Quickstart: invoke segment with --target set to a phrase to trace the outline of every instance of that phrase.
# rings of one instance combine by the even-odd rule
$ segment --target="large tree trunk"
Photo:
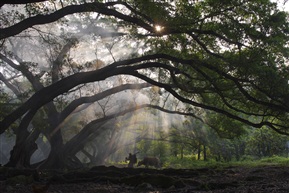
[[[16,134],[16,142],[14,147],[13,148],[10,153],[10,157],[9,161],[6,165],[6,166],[13,167],[17,167],[21,168],[26,167],[30,167],[30,158],[34,152],[37,148],[37,144],[35,142],[34,137],[37,136],[38,138],[39,133],[34,133],[30,138],[29,135],[31,134],[27,129],[30,122],[35,113],[36,112],[29,112],[23,119],[21,123],[17,129],[13,132]]]
[[[30,166],[30,159],[33,154],[37,149],[37,144],[33,141],[26,142],[24,143],[20,142],[16,144],[12,150],[11,151],[11,155],[9,161],[6,165],[8,167],[27,168],[31,167]]]
[[[49,141],[51,146],[51,150],[48,157],[39,167],[39,168],[46,169],[61,169],[65,168],[65,156],[63,151],[63,147],[64,147],[62,135],[60,130],[54,133],[54,134],[50,139]]]
[[[16,141],[15,145],[11,151],[10,156],[11,154],[9,161],[6,165],[6,166],[13,167],[30,167],[30,161],[31,157],[33,154],[38,148],[37,144],[35,142],[39,136],[40,132],[39,128],[34,128],[34,131],[30,132],[28,132],[27,128],[35,114],[36,110],[32,110],[24,117],[19,126],[16,130],[15,132],[16,136]],[[54,146],[56,150],[57,152],[61,146],[55,141],[60,141],[61,145],[62,143],[62,137],[60,131],[52,138],[50,142],[51,146],[51,153],[52,151],[52,147]],[[53,103],[49,103],[45,108],[47,113],[48,113],[48,118],[54,111],[54,114],[57,113],[56,109]],[[50,119],[50,125],[53,127],[47,128],[51,131],[57,124],[58,126],[58,122]],[[55,146],[52,144],[56,142]],[[47,132],[50,133],[49,131]]]

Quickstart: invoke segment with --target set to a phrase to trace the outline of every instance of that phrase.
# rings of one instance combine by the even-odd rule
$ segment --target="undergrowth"
[[[180,169],[188,169],[209,168],[216,168],[237,167],[237,166],[244,167],[249,167],[266,166],[270,165],[289,166],[289,158],[285,157],[275,156],[271,157],[267,157],[259,159],[255,158],[248,157],[244,158],[240,161],[231,161],[227,162],[223,161],[207,160],[208,161],[200,160],[196,160],[194,157],[190,156],[184,156],[182,159],[178,157],[168,157],[164,159],[161,159],[162,167],[163,169],[167,168]],[[127,167],[127,162],[112,162],[107,165],[113,165],[117,167]]]
[[[200,168],[211,167],[209,168],[228,167],[240,166],[249,167],[253,167],[271,165],[289,166],[289,158],[285,157],[273,156],[274,157],[269,157],[258,159],[244,159],[241,161],[231,161],[227,162],[223,161],[207,160],[209,161],[199,160],[195,160],[191,157],[183,157],[182,159],[173,157],[168,158],[164,163],[163,166],[165,168],[177,168],[175,169],[185,168],[189,169]]]

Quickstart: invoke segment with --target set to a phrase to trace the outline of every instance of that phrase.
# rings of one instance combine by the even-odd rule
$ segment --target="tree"
[[[111,58],[108,64],[99,69],[91,69],[83,68],[76,72],[70,71],[64,71],[57,59],[52,63],[54,67],[52,73],[56,71],[54,78],[43,87],[35,82],[35,78],[30,79],[23,69],[17,69],[23,65],[16,65],[16,70],[21,72],[25,77],[39,86],[25,102],[2,119],[0,123],[0,133],[2,133],[18,120],[20,120],[18,127],[19,144],[24,143],[28,145],[25,160],[32,153],[35,137],[39,135],[40,130],[35,131],[35,135],[28,134],[27,128],[41,108],[47,107],[66,93],[83,85],[102,81],[115,76],[134,77],[161,88],[160,93],[168,93],[188,107],[175,110],[198,118],[209,112],[212,118],[216,113],[247,125],[259,128],[266,126],[282,134],[288,134],[288,68],[286,64],[288,57],[288,39],[289,27],[286,13],[277,9],[276,4],[269,1],[249,1],[239,0],[235,1],[207,0],[195,2],[175,1],[174,5],[165,1],[151,2],[147,1],[109,2],[76,2],[67,0],[60,3],[47,1],[48,8],[42,11],[44,1],[27,5],[25,14],[11,14],[5,0],[0,6],[4,13],[1,19],[3,26],[0,31],[2,66],[6,67],[7,63],[16,59],[9,41],[13,43],[27,35],[33,39],[28,29],[31,29],[49,42],[53,40],[52,36],[58,36],[47,29],[43,30],[39,27],[46,25],[59,27],[65,35],[59,37],[64,39],[73,34],[83,38],[83,31],[87,30],[91,36],[87,36],[90,40],[97,39],[106,42],[108,37],[124,37],[140,45],[138,52],[134,52],[125,58],[121,57],[115,57],[112,46],[107,46]],[[60,133],[53,135],[50,139],[55,148],[62,144],[60,130],[55,130]],[[54,131],[60,122],[50,120],[50,131]],[[58,114],[54,106],[49,106],[53,109],[45,114]],[[64,25],[73,26],[75,30],[71,35],[73,28],[63,29]],[[72,14],[77,14],[77,19],[81,25],[74,21]],[[24,66],[31,68],[33,63],[28,63]],[[109,25],[116,31],[107,30]],[[29,135],[32,143],[25,140]],[[10,74],[5,78],[16,78]],[[19,0],[10,2],[18,4]],[[38,1],[22,1],[25,3]],[[99,23],[91,22],[98,19]],[[64,15],[69,19],[64,21]],[[77,41],[84,41],[79,37]],[[210,124],[213,128],[217,126]]]
[[[248,155],[259,157],[267,157],[276,155],[281,156],[282,156],[286,155],[287,151],[287,146],[288,136],[281,136],[267,128],[262,128],[258,130],[253,130],[250,136],[247,140],[247,146],[246,150]]]

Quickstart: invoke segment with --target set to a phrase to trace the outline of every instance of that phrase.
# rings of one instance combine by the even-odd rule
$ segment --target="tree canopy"
[[[26,149],[32,149],[27,140],[33,141],[41,133],[47,137],[56,150],[61,143],[64,152],[72,142],[64,144],[59,128],[67,117],[83,105],[95,103],[100,100],[108,99],[113,94],[121,98],[120,92],[130,89],[147,91],[148,102],[133,106],[133,100],[124,111],[109,110],[103,103],[98,102],[103,111],[100,119],[87,121],[79,134],[72,139],[78,141],[84,140],[93,133],[89,127],[99,127],[120,114],[141,108],[154,108],[170,113],[176,113],[194,117],[213,128],[219,133],[232,133],[237,134],[242,132],[242,124],[259,128],[266,126],[282,134],[289,135],[289,97],[288,48],[289,32],[288,13],[278,9],[277,4],[267,0],[238,0],[234,1],[214,0],[188,1],[181,0],[171,1],[102,1],[62,0],[58,1],[32,0],[18,1],[1,1],[0,56],[0,79],[5,91],[14,99],[9,104],[18,104],[10,108],[5,115],[1,114],[0,133],[4,133],[9,128],[14,128],[18,136],[16,140],[19,148],[13,149],[15,155],[23,149],[20,144],[29,144]],[[36,127],[35,119],[40,113],[47,124],[44,128]],[[182,105],[167,104],[168,96]],[[31,131],[31,124],[35,125]],[[79,143],[80,150],[83,143]],[[74,155],[78,150],[70,154]],[[23,160],[27,159],[25,154]]]

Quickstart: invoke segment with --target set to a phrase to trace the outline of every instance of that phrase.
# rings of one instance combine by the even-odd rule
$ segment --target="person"
[[[128,166],[128,168],[133,168],[134,164],[138,163],[137,162],[137,159],[136,154],[138,153],[133,154],[129,153],[129,156],[124,159],[127,161],[129,161]]]

